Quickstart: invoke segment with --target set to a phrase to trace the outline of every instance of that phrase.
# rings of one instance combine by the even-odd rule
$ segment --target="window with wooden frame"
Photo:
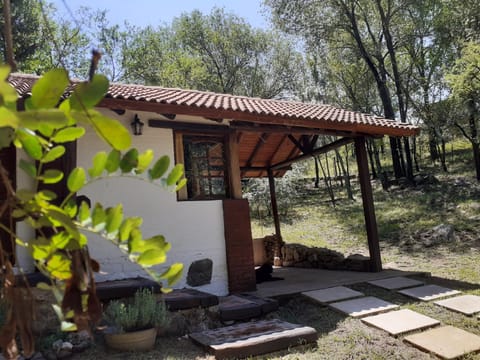
[[[178,198],[181,200],[204,200],[223,199],[228,198],[229,194],[228,187],[228,174],[226,162],[226,138],[224,134],[214,134],[175,132],[175,142],[176,162],[184,164],[187,181],[187,185],[179,191]]]

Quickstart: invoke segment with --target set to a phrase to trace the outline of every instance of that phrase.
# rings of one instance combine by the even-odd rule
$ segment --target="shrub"
[[[105,320],[119,332],[128,332],[132,331],[143,330],[154,327],[163,327],[167,325],[169,320],[168,311],[164,301],[158,301],[150,289],[143,289],[136,292],[133,298],[128,301],[121,301],[115,300],[110,303],[104,313]]]

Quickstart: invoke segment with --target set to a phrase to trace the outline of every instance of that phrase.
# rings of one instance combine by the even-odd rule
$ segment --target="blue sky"
[[[79,6],[85,6],[95,9],[108,10],[108,18],[112,24],[122,24],[126,20],[130,23],[138,26],[153,25],[158,25],[166,23],[170,23],[173,18],[178,16],[184,12],[188,12],[197,9],[204,13],[209,13],[214,6],[226,8],[227,12],[232,12],[242,17],[254,27],[268,27],[268,22],[263,14],[262,7],[262,0],[151,0],[136,0],[132,1],[122,0],[50,0],[57,8],[62,13],[68,16],[65,7],[64,2],[66,2],[74,15]]]

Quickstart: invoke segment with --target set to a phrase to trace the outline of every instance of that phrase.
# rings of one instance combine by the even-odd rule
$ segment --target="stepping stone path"
[[[307,297],[322,304],[360,297],[365,295],[360,292],[351,289],[343,286],[336,286],[338,287],[333,287],[325,289],[304,292],[301,294]]]
[[[408,309],[404,309],[385,312],[399,306],[374,297],[364,297],[330,303],[330,301],[340,300],[344,296],[359,296],[363,294],[345,287],[335,287],[327,289],[305,292],[304,295],[343,313],[356,318],[362,317],[361,321],[366,324],[385,331],[394,337],[414,331],[425,331],[405,337],[405,341],[414,346],[434,354],[443,359],[453,359],[471,353],[480,351],[480,337],[461,329],[450,326],[435,327],[441,325],[439,321]],[[392,278],[368,282],[371,284],[389,290],[396,290],[400,293],[424,301],[428,301],[459,294],[459,291],[435,285],[425,285],[417,280],[401,277]],[[468,315],[473,315],[480,311],[480,296],[470,295],[464,295],[433,302],[438,305]],[[432,327],[436,328],[425,330]]]
[[[382,280],[369,281],[368,283],[375,286],[383,288],[389,290],[395,290],[407,288],[417,286],[423,285],[423,282],[417,280],[404,277],[392,277],[394,278],[380,279]]]
[[[474,352],[480,351],[480,337],[458,328],[450,326],[446,326],[433,329],[417,334],[406,336],[405,341],[421,349],[435,354],[443,359],[453,359]]]
[[[278,309],[278,303],[275,299],[263,298],[248,294],[240,294],[238,295],[231,295],[220,299],[219,312],[222,321],[245,320],[254,318]]]
[[[357,318],[369,315],[373,315],[378,313],[397,308],[399,306],[375,297],[364,297],[356,299],[337,302],[329,304],[330,307],[343,313],[353,317]]]
[[[424,301],[428,301],[436,299],[450,296],[459,294],[461,292],[454,290],[436,285],[427,285],[423,286],[401,290],[397,292],[399,293],[420,300]]]
[[[256,322],[242,323],[217,329],[190,334],[189,337],[195,342],[206,348],[208,352],[214,355],[216,359],[233,358],[241,358],[278,351],[293,346],[309,343],[314,343],[318,338],[316,330],[310,327],[290,323],[278,320],[265,320]]]
[[[387,332],[391,335],[395,336],[417,330],[420,330],[438,325],[441,323],[439,321],[411,310],[407,309],[403,309],[396,311],[392,311],[382,314],[367,317],[362,319],[362,322]]]
[[[464,295],[456,297],[447,299],[433,302],[436,304],[454,311],[456,311],[468,316],[472,316],[476,313],[480,312],[480,296],[472,295]]]

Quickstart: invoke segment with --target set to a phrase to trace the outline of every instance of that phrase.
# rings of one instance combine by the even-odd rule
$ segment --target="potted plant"
[[[168,322],[168,311],[164,302],[158,300],[150,290],[146,289],[141,289],[135,293],[133,298],[126,301],[111,301],[104,313],[104,317],[109,326],[108,331],[105,335],[105,339],[108,346],[116,350],[131,351],[144,351],[153,349],[155,342],[158,328],[166,326]]]

